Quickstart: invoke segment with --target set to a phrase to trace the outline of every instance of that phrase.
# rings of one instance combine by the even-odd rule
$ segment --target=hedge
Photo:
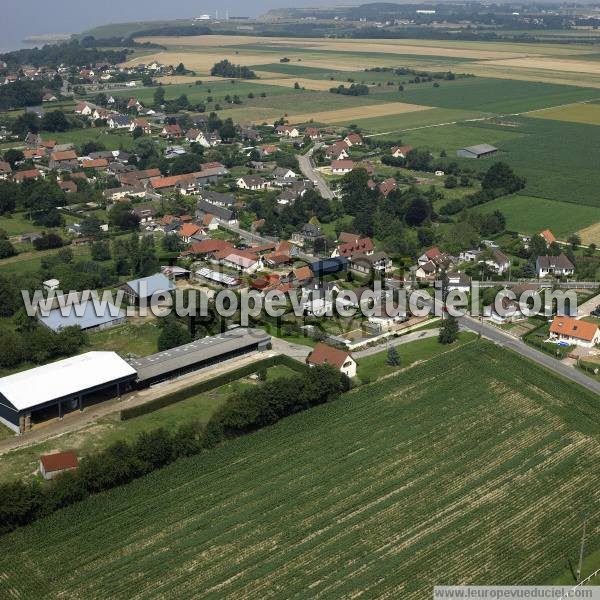
[[[298,372],[303,372],[309,367],[285,355],[278,355],[257,361],[211,379],[203,381],[169,394],[160,397],[138,406],[124,409],[120,412],[120,419],[124,421],[147,414],[189,398],[198,394],[203,393],[222,386],[261,370],[282,364]]]

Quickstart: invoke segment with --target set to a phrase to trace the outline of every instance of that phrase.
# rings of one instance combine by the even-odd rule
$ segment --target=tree
[[[91,236],[91,237],[99,235],[101,231],[100,227],[101,225],[101,220],[94,215],[85,217],[80,224],[80,233],[85,236]]]
[[[0,181],[0,214],[10,213],[15,210],[16,202],[19,192],[19,188],[17,183],[6,181]]]
[[[52,132],[63,132],[69,130],[71,127],[71,123],[67,119],[63,111],[56,110],[46,113],[42,119],[41,125],[44,130]]]
[[[4,154],[4,160],[10,164],[12,169],[15,169],[16,163],[24,160],[24,155],[22,151],[12,148],[7,150]]]
[[[581,239],[579,235],[575,233],[568,237],[567,241],[570,245],[573,250],[576,250],[581,244]]]
[[[36,250],[45,250],[55,248],[60,248],[63,244],[63,240],[59,235],[52,233],[46,233],[41,236],[33,241],[33,245]]]
[[[111,256],[109,243],[106,241],[99,241],[92,244],[91,251],[91,255],[93,260],[101,262],[110,260]]]
[[[492,192],[495,195],[504,195],[513,193],[521,189],[525,186],[525,180],[515,175],[511,167],[501,161],[492,165],[486,173],[482,181],[482,191]]]
[[[5,239],[0,239],[0,259],[9,258],[7,257],[13,256],[17,254],[16,250],[9,240]]]
[[[167,317],[162,319],[160,324],[161,330],[158,340],[158,350],[163,351],[188,343],[192,341],[191,336],[187,328],[182,325],[175,317]]]
[[[457,339],[458,335],[458,322],[454,316],[447,315],[444,319],[440,328],[438,338],[439,343],[444,344],[451,344]]]
[[[136,230],[139,226],[139,217],[132,212],[131,204],[127,202],[114,204],[108,215],[110,224],[123,230]]]
[[[400,357],[397,349],[394,345],[390,345],[388,349],[387,356],[386,365],[396,367],[400,365]]]
[[[457,187],[458,183],[457,178],[453,175],[451,174],[446,176],[444,186],[448,189],[452,189]]]
[[[161,86],[159,86],[154,93],[154,103],[156,106],[160,106],[164,104],[165,102],[165,89]]]

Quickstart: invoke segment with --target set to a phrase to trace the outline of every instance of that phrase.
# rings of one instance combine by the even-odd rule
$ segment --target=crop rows
[[[510,354],[481,341],[356,391],[331,404],[291,417],[271,428],[228,443],[215,451],[174,465],[123,488],[95,497],[0,540],[0,578],[15,597],[149,598],[162,597],[194,598],[349,597],[363,589],[366,597],[430,598],[432,583],[549,583],[577,553],[579,515],[582,508],[591,508],[590,548],[598,546],[598,514],[589,503],[598,473],[600,413],[596,397]]]

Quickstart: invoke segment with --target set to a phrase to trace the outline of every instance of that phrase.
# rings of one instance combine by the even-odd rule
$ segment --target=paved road
[[[503,347],[507,348],[516,352],[522,356],[539,364],[564,377],[581,385],[587,389],[595,393],[600,394],[600,383],[594,380],[575,368],[562,363],[551,356],[539,351],[520,340],[509,335],[501,330],[468,316],[459,318],[460,326],[464,329],[470,330],[475,332]]]
[[[309,150],[305,155],[297,155],[300,169],[304,177],[314,182],[322,197],[326,199],[334,199],[334,194],[321,174],[315,170],[312,158],[313,150],[319,146],[315,146]]]
[[[590,299],[579,306],[578,305],[577,316],[579,318],[587,316],[590,316],[591,311],[595,309],[600,303],[600,294]]]

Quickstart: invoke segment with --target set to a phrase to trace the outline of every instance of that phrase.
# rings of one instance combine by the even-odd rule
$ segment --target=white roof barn
[[[86,390],[109,384],[125,378],[136,376],[136,371],[115,352],[105,351],[93,351],[0,378],[0,394],[15,408],[19,411],[25,410],[63,398],[75,396]]]

